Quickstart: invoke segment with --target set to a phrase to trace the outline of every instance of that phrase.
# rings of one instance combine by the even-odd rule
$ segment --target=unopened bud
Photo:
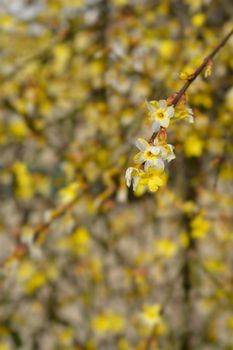
[[[158,140],[161,142],[166,142],[167,138],[167,133],[165,128],[161,127],[159,132],[157,136],[158,136]]]

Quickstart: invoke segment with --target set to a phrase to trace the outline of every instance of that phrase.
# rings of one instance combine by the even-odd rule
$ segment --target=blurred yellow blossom
[[[34,191],[33,180],[29,171],[25,163],[20,162],[16,162],[13,166],[13,173],[15,177],[16,185],[16,196],[21,199],[23,200],[27,200],[33,197]]]
[[[78,195],[81,188],[81,185],[79,181],[75,181],[71,183],[70,184],[59,191],[59,196],[63,204],[66,204],[74,200]]]
[[[71,50],[69,46],[64,44],[60,44],[56,46],[53,51],[54,56],[54,60],[53,69],[54,69],[56,73],[58,73],[62,72],[65,68],[67,63],[71,56]]]
[[[184,231],[183,231],[179,233],[179,239],[180,245],[184,248],[188,247],[190,240],[188,233]]]
[[[168,59],[173,55],[176,49],[176,47],[175,43],[171,40],[164,40],[160,42],[159,49],[159,53],[163,58]]]
[[[160,314],[161,308],[159,304],[156,304],[152,305],[145,305],[143,308],[143,312],[142,316],[144,321],[150,325],[155,325],[155,324],[160,322],[161,318]]]
[[[113,333],[117,333],[122,332],[125,326],[125,321],[123,317],[120,314],[112,312],[106,312],[98,315],[93,319],[92,324],[93,330],[97,332],[98,333],[103,333],[103,334],[108,332]]]
[[[197,216],[191,221],[191,231],[192,237],[196,239],[201,239],[205,238],[210,228],[210,223],[206,219],[205,220],[201,214]]]
[[[44,272],[36,271],[32,276],[26,283],[24,287],[26,291],[26,292],[30,293],[34,293],[37,289],[41,288],[42,286],[46,284],[47,280],[46,276]]]
[[[203,152],[204,144],[203,140],[197,135],[195,134],[191,134],[185,138],[184,145],[184,151],[186,156],[189,157],[199,157],[201,156]]]
[[[154,242],[154,246],[156,254],[161,256],[169,258],[173,257],[176,253],[177,251],[177,247],[175,243],[172,240],[163,238],[165,239],[158,239]]]
[[[20,139],[21,139],[25,138],[28,132],[28,129],[24,121],[20,119],[12,119],[9,124],[9,130],[10,134],[12,134],[15,138]]]
[[[204,14],[202,13],[198,13],[194,15],[191,19],[192,24],[197,27],[201,27],[204,24],[205,20],[206,19]]]
[[[35,267],[33,263],[28,260],[22,261],[18,269],[18,278],[22,281],[29,279],[33,274],[35,271]]]
[[[86,255],[88,252],[90,247],[91,237],[89,231],[84,227],[78,227],[70,237],[71,239],[71,247],[77,254],[82,255]]]
[[[127,339],[123,338],[121,338],[117,343],[117,349],[120,350],[131,350],[132,348],[129,343]]]
[[[214,259],[209,258],[204,261],[204,265],[206,269],[210,272],[217,273],[223,273],[225,272],[227,268],[225,263],[224,262],[220,260]]]
[[[75,333],[73,328],[71,327],[66,327],[63,329],[59,329],[58,336],[59,341],[59,345],[66,346],[67,346],[71,345],[73,340],[75,336]]]

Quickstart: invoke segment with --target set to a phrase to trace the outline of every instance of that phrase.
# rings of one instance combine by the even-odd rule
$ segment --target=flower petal
[[[146,105],[149,111],[153,113],[154,111],[155,113],[156,109],[150,102],[146,101]]]
[[[159,108],[164,109],[168,108],[167,107],[167,103],[166,100],[159,100],[158,105],[159,103]]]
[[[194,123],[194,119],[193,115],[188,115],[188,119],[187,117],[189,123]]]
[[[160,122],[156,121],[152,124],[152,131],[154,132],[158,132],[160,128]]]
[[[166,113],[167,117],[172,118],[174,115],[174,107],[173,106],[169,106],[166,111]]]
[[[149,168],[153,166],[154,162],[153,164],[153,161],[146,161],[144,165],[144,170],[147,172]]]
[[[194,115],[194,113],[191,107],[188,107],[187,110],[189,114]]]
[[[136,142],[136,146],[140,151],[144,151],[149,147],[149,143],[145,140],[141,138],[139,138]]]
[[[156,163],[156,167],[160,169],[164,169],[164,163],[162,159],[158,158]]]
[[[133,167],[129,167],[126,171],[125,176],[127,186],[130,187],[132,179],[132,173],[134,169]]]
[[[162,127],[167,128],[169,126],[170,120],[171,119],[167,118],[161,121],[161,126],[164,126]]]
[[[137,164],[142,164],[145,160],[145,158],[142,152],[137,153],[134,157],[134,162]]]
[[[163,151],[162,151],[164,159],[168,161],[169,162],[177,157],[175,156],[174,151],[174,146],[170,144],[167,144],[166,147],[163,147]]]
[[[133,190],[135,191],[137,187],[140,177],[136,176],[138,177],[134,177],[133,180]]]
[[[177,157],[176,156],[174,153],[172,154],[167,157],[167,161],[169,162]]]
[[[152,154],[157,155],[160,153],[160,147],[156,146],[150,146],[150,150]]]

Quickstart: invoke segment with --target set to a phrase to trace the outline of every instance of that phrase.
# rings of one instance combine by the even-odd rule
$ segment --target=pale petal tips
[[[174,107],[173,106],[169,106],[166,111],[166,113],[167,117],[172,118],[174,115]]]
[[[167,155],[167,161],[169,162],[174,159],[176,158],[176,156],[174,152],[174,146],[169,144],[167,145],[170,151]]]
[[[164,163],[162,159],[158,158],[159,159],[148,161],[146,161],[144,165],[144,170],[147,172],[149,168],[157,169],[161,169],[164,170]]]
[[[140,178],[138,177],[134,177],[133,186],[133,191],[137,190],[136,189]]]
[[[152,101],[150,102],[146,101],[145,100],[146,104],[146,105],[149,111],[152,113],[156,111],[156,109],[152,104],[151,102],[154,102]]]
[[[157,121],[155,121],[152,125],[152,131],[154,132],[158,132],[160,128],[160,123]]]
[[[170,120],[171,119],[167,118],[161,121],[161,126],[164,126],[162,127],[167,128],[169,126]]]
[[[160,152],[160,147],[156,146],[150,146],[150,150],[154,155],[158,155]]]
[[[152,165],[150,161],[146,161],[144,165],[144,170],[147,172],[150,167],[152,167]]]
[[[167,161],[169,162],[177,157],[176,156],[174,153],[172,154],[167,157]]]
[[[137,186],[140,179],[140,177],[143,172],[143,171],[133,167],[129,167],[126,171],[125,177],[126,181],[127,188],[131,186],[131,183],[133,183],[133,190],[135,190]]]
[[[159,100],[158,105],[159,103],[159,108],[164,109],[168,108],[167,107],[167,101],[165,100]]]
[[[148,142],[145,140],[141,138],[137,139],[136,143],[136,147],[141,151],[145,151],[149,146]]]
[[[164,163],[162,159],[158,159],[157,162],[156,166],[157,164],[157,168],[162,169],[164,169]]]
[[[144,154],[141,152],[137,153],[134,157],[134,162],[137,164],[141,164],[145,161]]]
[[[134,169],[133,167],[129,167],[126,171],[125,176],[127,187],[130,187],[132,179],[132,173]]]
[[[192,108],[188,107],[187,109],[188,113],[188,118],[187,118],[189,122],[190,123],[194,123],[194,114]]]
[[[190,123],[194,123],[194,117],[191,115],[189,115],[188,118],[188,122]]]

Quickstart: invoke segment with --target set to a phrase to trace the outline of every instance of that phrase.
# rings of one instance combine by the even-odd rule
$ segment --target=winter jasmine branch
[[[125,175],[128,188],[133,184],[133,190],[139,195],[143,194],[147,189],[152,192],[156,192],[160,186],[164,185],[166,181],[166,177],[164,172],[165,166],[165,161],[169,162],[175,158],[174,147],[167,143],[167,132],[166,130],[169,126],[171,119],[185,119],[192,124],[194,121],[193,110],[187,105],[185,94],[187,90],[192,83],[203,71],[205,68],[205,74],[206,76],[210,75],[212,60],[219,51],[226,43],[233,33],[233,28],[212,52],[205,58],[200,66],[191,74],[187,74],[186,81],[182,88],[177,93],[165,100],[147,102],[147,107],[149,111],[149,118],[152,123],[152,129],[153,133],[148,142],[141,138],[137,140],[136,145],[140,152],[135,155],[134,160],[135,166],[128,168]]]
[[[207,66],[209,63],[227,42],[229,40],[233,33],[233,28],[224,38],[213,50],[210,54],[205,57],[202,63],[193,73],[183,86],[178,92],[173,99],[171,103],[172,106],[176,107],[176,106],[184,95],[189,87],[194,81],[203,71]],[[148,142],[153,143],[154,140],[157,134],[155,131]]]

